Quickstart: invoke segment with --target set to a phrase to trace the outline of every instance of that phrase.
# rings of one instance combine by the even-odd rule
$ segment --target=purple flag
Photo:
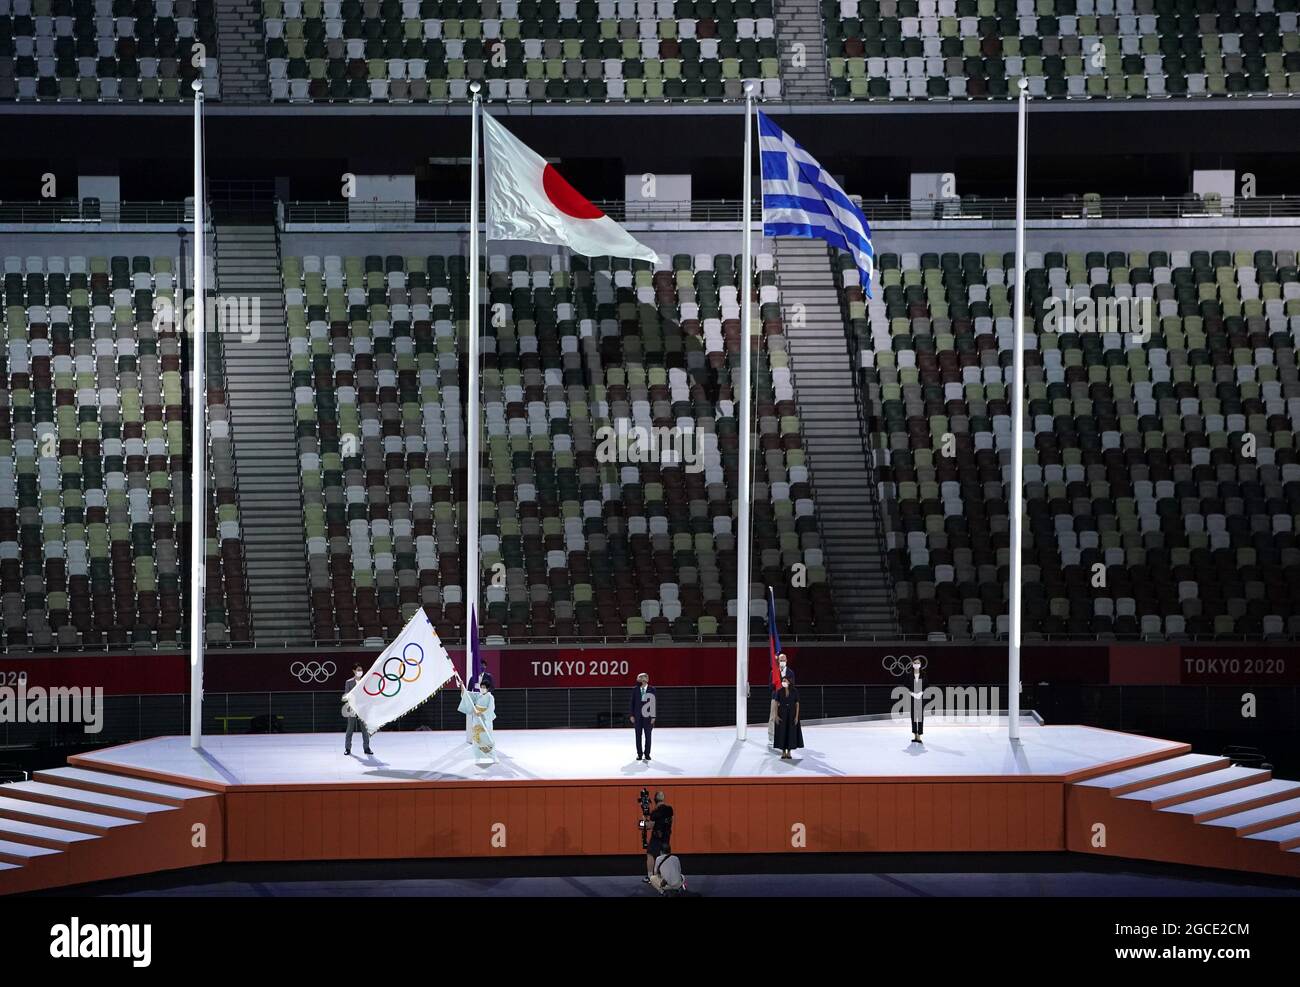
[[[476,616],[476,607],[472,605],[471,610],[471,630],[470,653],[471,658],[470,673],[470,681],[468,685],[472,688],[476,686],[483,669],[482,660],[479,648],[479,634]]]

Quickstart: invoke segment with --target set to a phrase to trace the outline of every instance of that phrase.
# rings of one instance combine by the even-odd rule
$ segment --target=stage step
[[[1286,801],[1273,803],[1206,822],[1205,825],[1231,828],[1240,836],[1246,836],[1294,822],[1300,821],[1300,799],[1291,799]]]
[[[1087,779],[1076,783],[1080,787],[1107,789],[1111,795],[1118,796],[1149,786],[1220,769],[1231,764],[1228,758],[1201,754],[1187,754]]]
[[[1145,802],[1157,809],[1233,789],[1240,788],[1271,779],[1271,771],[1231,766],[1214,771],[1198,774],[1128,793],[1119,797],[1123,799]]]
[[[1300,797],[1300,782],[1272,779],[1244,788],[1232,789],[1202,798],[1163,808],[1162,812],[1185,814],[1191,816],[1195,822],[1207,822],[1264,806]]]
[[[1280,849],[1289,850],[1300,847],[1300,822],[1295,822],[1283,826],[1258,832],[1248,835],[1245,839],[1276,843]]]
[[[0,817],[0,838],[8,838],[19,837],[37,844],[50,846],[54,849],[59,849],[75,843],[98,839],[100,836],[65,828],[60,828],[14,819]]]
[[[0,839],[0,860],[6,860],[10,862],[24,864],[37,858],[59,854],[60,850]]]
[[[113,794],[125,793],[132,797],[165,803],[178,805],[190,799],[214,797],[212,792],[105,772],[72,767],[37,770],[33,775],[33,780]]]
[[[107,880],[132,875],[215,863],[221,859],[225,842],[222,798],[216,793],[119,774],[74,760],[73,767],[39,770],[32,781],[0,785],[0,873],[0,895]]]
[[[1272,779],[1270,771],[1233,765],[1227,758],[1210,755],[1188,754],[1068,785],[1066,795],[1067,848],[1071,851],[1255,872],[1300,878],[1300,859],[1293,851],[1300,848],[1300,782]]]
[[[59,784],[31,781],[16,783],[5,788],[6,794],[39,802],[47,802],[72,808],[90,807],[107,814],[142,819],[156,813],[176,811],[174,806],[140,800]]]
[[[45,822],[51,820],[77,828],[81,831],[102,834],[118,828],[139,825],[139,820],[74,809],[39,801],[4,797],[3,793],[8,791],[13,786],[2,786],[0,790],[0,816]]]

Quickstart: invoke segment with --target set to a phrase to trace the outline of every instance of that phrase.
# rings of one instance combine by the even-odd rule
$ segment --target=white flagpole
[[[1011,513],[1009,611],[1008,734],[1011,743],[1019,742],[1021,640],[1022,636],[1023,530],[1024,497],[1023,476],[1024,385],[1025,293],[1025,219],[1026,197],[1027,106],[1029,98],[1027,80],[1021,79],[1019,84],[1016,205],[1016,259],[1014,309],[1012,406],[1012,467],[1009,491]]]
[[[471,180],[469,226],[469,303],[467,373],[466,382],[467,390],[465,560],[466,566],[465,617],[465,682],[469,682],[473,674],[472,655],[475,631],[474,618],[479,595],[479,521],[480,445],[479,370],[480,327],[479,222],[479,132],[480,84],[476,81],[471,84]]]
[[[206,451],[205,320],[206,310],[205,207],[202,110],[204,97],[201,79],[193,81],[194,222],[193,309],[193,333],[191,343],[191,385],[192,389],[191,426],[191,509],[190,650],[191,670],[190,693],[190,743],[192,749],[201,749],[205,613],[206,537]]]
[[[744,742],[747,733],[749,625],[750,529],[751,363],[752,265],[751,225],[752,221],[752,107],[754,84],[748,80],[744,83],[745,103],[745,125],[742,219],[741,323],[741,375],[739,392],[733,394],[739,414],[739,437],[736,541],[737,545],[736,706],[737,739]]]

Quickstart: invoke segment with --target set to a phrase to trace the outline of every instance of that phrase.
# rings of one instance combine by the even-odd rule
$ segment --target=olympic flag
[[[374,733],[431,698],[443,684],[455,676],[454,666],[423,608],[417,611],[398,636],[379,656],[361,682],[346,695],[345,699],[370,732]]]

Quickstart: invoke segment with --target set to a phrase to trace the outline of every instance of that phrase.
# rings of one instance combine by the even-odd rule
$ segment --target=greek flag
[[[864,291],[870,298],[874,258],[870,227],[864,215],[828,173],[793,138],[778,127],[761,111],[757,110],[760,144],[764,236],[790,236],[820,239],[852,255],[859,270]]]

